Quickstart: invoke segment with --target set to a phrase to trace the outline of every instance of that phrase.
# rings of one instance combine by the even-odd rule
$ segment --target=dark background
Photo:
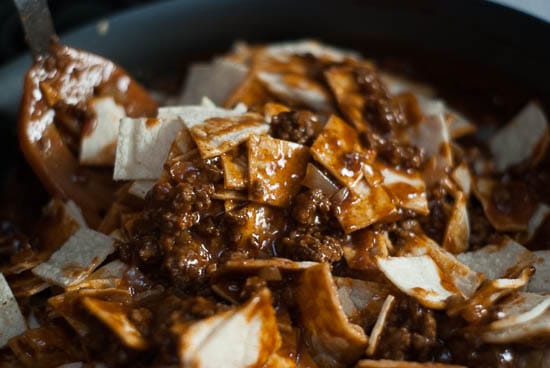
[[[155,0],[50,0],[48,2],[54,21],[56,30],[59,34],[83,24],[138,5],[155,2]],[[18,15],[12,0],[0,0],[0,65],[27,50],[21,26],[18,19]]]

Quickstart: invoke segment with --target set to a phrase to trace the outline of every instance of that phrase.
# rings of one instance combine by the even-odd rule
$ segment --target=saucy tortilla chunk
[[[532,100],[511,119],[494,128],[469,119],[440,99],[433,88],[383,72],[360,54],[308,41],[255,46],[240,44],[210,62],[192,65],[180,96],[158,106],[146,90],[110,61],[56,44],[49,56],[36,62],[27,75],[19,125],[23,153],[52,197],[32,235],[5,226],[0,240],[0,366],[5,367],[362,367],[546,367],[550,359],[550,251],[547,239],[550,225],[549,126],[543,107]]]

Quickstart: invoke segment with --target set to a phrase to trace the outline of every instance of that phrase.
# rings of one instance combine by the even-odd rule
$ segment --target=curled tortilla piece
[[[304,338],[312,356],[316,363],[324,367],[342,367],[356,361],[363,353],[367,343],[367,338],[363,330],[359,326],[349,322],[343,310],[342,305],[339,299],[337,289],[332,278],[329,264],[323,263],[306,269],[300,277],[296,290],[296,299],[303,326]]]
[[[394,257],[378,258],[378,265],[380,269],[389,280],[404,293],[416,299],[423,305],[429,308],[436,309],[443,309],[447,306],[447,301],[451,296],[460,295],[460,291],[448,277],[437,265],[432,258],[426,255],[420,256]]]
[[[268,289],[264,288],[247,302],[241,306],[194,323],[182,333],[179,340],[178,355],[182,366],[191,366],[201,368],[211,368],[225,367],[232,368],[261,367],[281,345],[281,338],[277,326],[277,322],[271,302],[271,294]]]
[[[316,112],[328,114],[334,111],[332,104],[331,97],[327,90],[320,84],[304,76],[297,74],[283,74],[264,72],[258,72],[257,77],[273,95],[277,96],[281,100],[287,103],[306,107]]]
[[[199,104],[206,95],[215,105],[222,105],[230,95],[242,82],[245,78],[249,70],[247,66],[224,58],[219,58],[209,63],[199,63],[191,65],[188,71],[181,98],[182,104]]]
[[[487,279],[495,279],[513,276],[526,267],[528,267],[536,261],[536,256],[523,246],[509,238],[505,238],[498,244],[488,245],[475,251],[463,253],[457,255],[458,260],[477,272],[483,273]]]
[[[127,311],[121,303],[106,301],[88,297],[84,297],[82,300],[82,304],[87,311],[106,325],[112,332],[116,334],[123,344],[133,349],[142,350],[147,347],[147,342],[134,324],[127,316]]]
[[[398,361],[381,359],[382,360],[371,360],[365,359],[359,361],[355,367],[356,368],[466,368],[465,366],[440,363],[428,362],[419,363],[419,362]]]
[[[463,162],[456,167],[455,167],[451,174],[451,177],[458,186],[461,191],[468,197],[469,197],[471,191],[472,183],[472,176],[469,169],[467,163]]]
[[[454,254],[465,252],[469,248],[470,225],[467,207],[467,197],[463,192],[457,191],[455,194],[455,202],[451,211],[445,232],[442,245],[444,249]]]
[[[22,333],[27,329],[27,325],[16,300],[3,274],[0,273],[0,327],[0,349],[7,345],[9,339]]]
[[[414,125],[407,129],[407,136],[410,143],[422,149],[425,153],[427,158],[434,160],[434,166],[433,170],[439,173],[443,171],[447,168],[453,166],[453,160],[451,148],[451,139],[449,134],[448,127],[445,121],[443,114],[437,114],[428,117],[418,124]]]
[[[540,203],[536,203],[527,192],[527,188],[518,182],[502,183],[492,179],[481,178],[477,178],[474,183],[473,190],[475,196],[481,203],[485,214],[490,223],[499,231],[522,231],[534,234],[544,218],[547,215],[548,209],[546,205]]]
[[[504,171],[510,167],[521,163],[526,162],[534,166],[544,155],[550,140],[549,135],[548,121],[539,105],[531,101],[505,126],[498,131],[489,141],[489,147],[493,155],[497,170]]]
[[[261,135],[267,133],[269,129],[269,125],[265,124],[261,115],[254,113],[246,113],[241,116],[229,117],[212,118],[190,127],[190,132],[198,148],[202,158],[205,159],[217,156],[229,151],[246,141],[253,135]]]
[[[482,340],[489,343],[495,343],[499,344],[508,343],[528,343],[535,340],[538,344],[550,341],[550,296],[528,293],[520,293],[499,306],[499,313],[505,315],[505,317],[489,324],[481,335]]]
[[[114,252],[113,239],[101,233],[89,229],[81,228],[73,235],[45,262],[33,268],[32,273],[52,284],[64,287],[80,282],[93,272],[93,270],[103,262],[108,255]]]
[[[535,272],[527,286],[527,291],[532,292],[550,292],[550,250],[542,250],[533,252],[533,253],[537,258],[533,264],[535,268]]]
[[[120,120],[126,116],[124,108],[116,103],[112,97],[101,97],[88,100],[88,112],[93,115],[92,120],[87,122],[83,130],[79,160],[82,165],[99,166],[109,166],[114,164],[115,160],[116,146]]]
[[[528,282],[532,272],[532,268],[525,268],[517,278],[503,278],[492,280],[486,280],[471,298],[464,300],[457,299],[453,301],[447,310],[447,315],[452,316],[461,315],[463,319],[472,323],[478,323],[487,318],[491,309],[494,308],[496,302],[509,295],[519,289],[524,287]]]
[[[299,191],[303,177],[304,177],[309,156],[309,151],[307,147],[296,143],[273,138],[267,135],[260,136],[251,136],[248,142],[248,158],[250,185],[249,199],[253,201],[278,207],[287,207],[290,203],[291,198]]]
[[[378,317],[369,337],[369,342],[365,353],[369,356],[371,356],[375,354],[384,327],[387,323],[387,319],[395,303],[395,297],[392,295],[388,295],[385,300],[383,304]]]
[[[516,325],[526,323],[533,319],[538,317],[544,313],[550,306],[550,296],[532,293],[518,292],[518,293],[504,302],[499,304],[497,315],[499,319],[489,324],[489,328],[493,330],[505,328]]]
[[[449,252],[441,247],[431,239],[424,234],[409,235],[405,240],[405,244],[400,251],[400,255],[416,256],[427,255],[431,257],[448,279],[460,292],[464,297],[468,298],[473,295],[476,290],[483,280],[483,275],[477,272],[462,262]]]

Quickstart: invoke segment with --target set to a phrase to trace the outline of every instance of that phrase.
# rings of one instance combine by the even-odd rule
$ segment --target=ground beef
[[[366,148],[375,150],[379,159],[384,162],[399,169],[420,169],[424,163],[425,159],[423,151],[416,146],[400,142],[390,135],[386,137],[371,131],[365,131],[360,134],[361,141]]]
[[[388,327],[384,329],[376,356],[379,358],[399,360],[406,360],[423,361],[430,360],[435,349],[438,348],[437,333],[437,322],[433,311],[420,305],[417,301],[408,297],[404,297],[397,302],[392,312],[388,322]]]
[[[472,249],[477,249],[489,244],[489,239],[495,234],[495,230],[486,217],[483,209],[480,203],[474,198],[468,202],[468,208],[467,208],[470,227],[470,231],[469,244]]]
[[[128,256],[135,255],[138,260],[146,266],[159,266],[169,274],[173,281],[184,288],[205,280],[207,269],[215,260],[209,248],[210,244],[201,239],[208,238],[219,239],[221,234],[215,231],[216,226],[208,219],[208,211],[211,207],[215,180],[221,178],[216,161],[203,161],[195,158],[193,161],[176,161],[166,167],[167,176],[160,180],[147,195],[144,209],[136,220],[130,227],[130,241],[120,254]]]
[[[322,233],[314,228],[300,227],[291,231],[288,236],[283,238],[282,242],[285,249],[285,255],[290,258],[299,261],[330,262],[337,262],[343,255],[343,244],[342,240],[336,237]]]
[[[294,205],[292,209],[292,216],[299,224],[311,226],[327,222],[331,211],[331,203],[328,197],[319,189],[313,189],[299,194],[296,196]]]
[[[282,112],[272,117],[271,124],[272,132],[272,136],[280,139],[292,141],[304,145],[311,145],[321,128],[321,123],[319,117],[310,111],[304,110],[294,111]]]
[[[291,211],[292,218],[296,223],[282,240],[282,246],[284,255],[292,259],[301,261],[334,262],[338,261],[343,255],[343,246],[347,239],[339,227],[335,222],[331,212],[332,210],[331,203],[326,195],[320,190],[308,190],[297,195]]]
[[[444,235],[453,204],[453,197],[442,184],[436,184],[434,187],[427,191],[429,214],[420,218],[420,222],[426,234],[440,244],[442,244]]]

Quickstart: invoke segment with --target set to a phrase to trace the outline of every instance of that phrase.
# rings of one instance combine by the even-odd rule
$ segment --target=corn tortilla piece
[[[378,258],[378,265],[380,269],[391,282],[404,293],[416,299],[423,305],[429,308],[436,309],[445,309],[447,301],[451,296],[459,295],[460,291],[458,289],[450,279],[437,265],[432,258],[426,255],[419,256],[395,257]]]
[[[354,51],[347,50],[324,45],[314,40],[305,39],[295,41],[275,43],[271,44],[264,49],[263,53],[269,56],[283,61],[287,61],[289,55],[304,55],[311,54],[317,58],[335,62],[341,62],[347,59],[359,59],[361,55]]]
[[[550,292],[550,250],[541,250],[533,252],[533,253],[537,258],[533,264],[535,268],[535,272],[527,286],[527,291],[532,292]]]
[[[491,343],[528,343],[532,340],[536,340],[538,343],[550,341],[550,296],[530,293],[524,293],[520,292],[499,305],[498,315],[505,316],[489,324],[481,335],[482,340]]]
[[[287,103],[306,107],[314,111],[327,114],[333,112],[331,97],[327,90],[320,84],[301,75],[295,74],[283,74],[264,72],[258,72],[257,77],[272,94],[276,96],[281,100]]]
[[[453,159],[450,145],[451,141],[447,125],[444,118],[443,114],[438,114],[433,116],[429,116],[422,122],[407,129],[407,135],[410,143],[424,150],[427,158],[433,158],[435,161],[435,170],[441,171],[453,165]]]
[[[318,264],[315,262],[311,262],[307,261],[299,262],[284,258],[273,257],[268,259],[235,259],[227,261],[221,268],[220,272],[256,272],[264,268],[276,268],[285,271],[301,271]]]
[[[17,275],[13,275],[9,277],[9,283],[13,294],[18,298],[29,297],[38,293],[48,288],[50,285],[46,282],[29,271],[21,273]]]
[[[496,302],[522,288],[527,284],[532,273],[532,269],[528,267],[522,270],[517,278],[503,278],[485,281],[472,297],[466,300],[455,299],[447,309],[448,316],[455,316],[459,315],[468,322],[476,324],[483,320],[487,317],[489,312]]]
[[[271,124],[271,120],[273,116],[277,115],[283,112],[288,112],[292,110],[288,107],[279,103],[269,102],[264,107],[264,115],[265,121],[269,124]]]
[[[540,203],[537,204],[531,203],[526,204],[522,202],[522,206],[517,205],[505,212],[499,210],[498,205],[495,201],[493,194],[495,190],[499,190],[500,183],[495,180],[486,178],[478,178],[474,181],[473,192],[476,197],[481,203],[485,214],[490,223],[499,231],[523,231],[529,234],[534,234],[542,223],[545,217],[548,213],[548,209],[547,205]],[[504,187],[504,190],[508,190],[510,196],[518,193],[511,193],[509,188]]]
[[[432,258],[439,268],[445,275],[449,282],[453,284],[460,292],[460,294],[467,298],[473,295],[476,290],[483,280],[483,275],[472,269],[458,259],[452,254],[438,245],[437,243],[424,234],[413,234],[404,239],[405,243],[400,251],[399,255],[416,256],[427,255]]]
[[[178,354],[181,365],[205,368],[214,368],[223,367],[234,368],[257,367],[262,366],[277,351],[281,344],[281,338],[278,330],[275,312],[271,303],[271,294],[268,289],[263,288],[247,302],[239,307],[191,324],[179,338]]]
[[[241,115],[246,111],[246,107],[240,106],[232,110],[199,106],[176,106],[159,108],[157,118],[147,118],[133,119],[125,118],[121,120],[118,135],[118,141],[114,174],[114,180],[157,180],[162,172],[164,163],[167,159],[171,144],[184,126],[190,127],[199,124],[208,119],[216,117],[233,116]]]
[[[527,231],[521,236],[519,238],[522,243],[526,243],[530,241],[536,234],[539,229],[544,227],[545,222],[549,220],[550,216],[550,206],[543,203],[539,203],[535,211],[529,220],[527,226]]]
[[[232,190],[221,188],[217,188],[212,196],[212,198],[220,200],[234,200],[245,201],[249,198],[246,191]]]
[[[348,66],[334,66],[324,72],[325,77],[338,103],[340,109],[355,128],[360,131],[365,129],[365,122],[363,117],[363,113],[365,102],[365,96],[361,92],[357,84],[354,72],[355,68]]]
[[[392,309],[395,303],[395,297],[392,295],[388,295],[385,300],[383,304],[378,317],[369,337],[368,345],[366,351],[366,355],[373,356],[376,352],[377,347],[384,328],[387,323],[387,320]]]
[[[88,109],[93,115],[92,120],[87,122],[83,129],[80,152],[80,164],[85,165],[106,166],[113,165],[115,161],[116,146],[120,120],[126,116],[124,108],[116,103],[112,97],[100,97],[91,99],[88,103]]]
[[[177,133],[182,128],[182,124],[178,119],[170,120],[163,120],[159,118],[139,118],[137,119],[123,118],[120,123],[114,173],[114,180],[155,180],[159,178],[163,168],[163,164],[167,157],[169,148]]]
[[[248,189],[248,160],[247,155],[239,153],[238,148],[220,155],[222,167],[224,174],[224,185],[226,189],[239,190],[244,190]]]
[[[411,210],[422,215],[427,215],[429,211],[426,193],[426,186],[424,181],[418,173],[407,173],[393,169],[384,165],[380,164],[377,166],[383,178],[383,186],[388,190],[398,207]]]
[[[550,296],[533,293],[519,292],[498,305],[498,310],[497,315],[499,319],[489,324],[489,328],[493,330],[505,328],[516,325],[526,323],[533,319],[538,317],[544,313],[550,306]]]
[[[344,312],[350,322],[355,323],[355,322],[362,323],[374,322],[377,318],[377,314],[382,306],[383,301],[390,292],[388,286],[377,282],[356,279],[345,277],[333,277],[337,289],[339,298]]]
[[[348,234],[366,227],[374,223],[394,217],[397,211],[390,196],[386,190],[381,186],[370,187],[363,179],[353,187],[348,196],[336,205],[336,216],[344,232]]]
[[[248,67],[242,64],[223,58],[219,58],[209,63],[200,63],[191,65],[188,72],[181,97],[182,104],[197,104],[201,102],[203,97],[207,96],[215,105],[222,105],[229,96],[242,82],[245,78],[248,72]]]
[[[300,276],[296,290],[296,299],[303,327],[303,337],[310,348],[311,355],[318,365],[325,367],[341,367],[350,364],[358,359],[363,353],[367,343],[367,338],[360,326],[350,323],[345,314],[338,296],[338,292],[330,271],[330,265],[323,263],[306,269]]]
[[[112,332],[116,334],[123,344],[133,349],[142,350],[147,347],[147,342],[134,324],[130,320],[127,315],[127,312],[121,303],[101,300],[89,297],[84,297],[82,300],[82,304],[88,312],[97,318],[109,328]]]
[[[383,359],[379,360],[373,360],[365,359],[359,361],[355,367],[356,368],[468,368],[465,366],[440,363],[428,362],[411,362],[405,361],[387,360]]]
[[[508,123],[495,134],[489,141],[489,147],[493,156],[497,170],[503,171],[512,166],[528,161],[530,165],[534,165],[543,157],[549,142],[549,134],[548,121],[539,105],[531,101]]]
[[[448,125],[449,134],[452,140],[474,133],[477,129],[476,125],[472,123],[467,119],[463,116],[457,112],[446,108],[445,119]]]
[[[472,183],[472,176],[469,169],[467,164],[463,162],[454,168],[451,174],[451,177],[455,183],[459,186],[460,190],[468,197],[469,197],[471,191]]]
[[[132,183],[128,189],[128,193],[133,195],[136,197],[143,199],[145,198],[147,194],[153,187],[156,183],[156,181],[152,180],[137,180],[132,182]]]
[[[217,156],[229,151],[246,141],[252,136],[266,134],[269,129],[269,125],[265,124],[262,116],[256,113],[247,113],[240,116],[232,117],[211,118],[203,122],[190,127],[190,132],[198,148],[202,158],[205,159]]]
[[[218,117],[230,117],[242,115],[247,112],[247,107],[242,104],[237,105],[234,109],[226,109],[215,106],[214,107],[209,99],[206,98],[202,100],[200,105],[191,105],[167,106],[159,108],[158,113],[158,118],[165,120],[169,120],[180,119],[188,129],[193,126],[211,118]]]
[[[22,333],[27,329],[27,325],[16,300],[3,274],[0,273],[0,349],[7,345],[9,339]]]
[[[422,96],[428,98],[432,97],[436,94],[433,88],[426,84],[421,83],[405,78],[401,76],[386,72],[380,70],[379,74],[382,81],[386,86],[388,88],[388,92],[393,95],[397,95],[406,92],[411,92],[418,96]]]
[[[497,244],[488,245],[475,251],[463,253],[457,255],[458,260],[477,272],[483,273],[487,279],[495,279],[513,276],[526,267],[528,267],[536,261],[536,256],[530,251],[518,243],[509,238],[504,238]]]
[[[286,207],[290,204],[290,199],[299,191],[309,158],[309,151],[307,147],[299,144],[274,138],[267,135],[260,136],[251,136],[248,142],[248,158],[250,189],[249,192],[249,200],[256,202],[266,204],[278,207]]]
[[[307,163],[306,172],[303,180],[302,185],[308,188],[313,190],[318,189],[322,191],[326,195],[331,198],[339,189],[338,185],[335,183],[324,173],[315,165],[311,163]]]
[[[358,134],[355,130],[341,119],[336,116],[332,115],[323,129],[314,142],[311,147],[311,153],[314,159],[329,171],[336,179],[349,188],[353,187],[364,175],[361,161],[370,162],[373,152],[365,152],[361,145]],[[354,153],[363,154],[360,158],[360,162],[352,162],[348,157]]]
[[[458,191],[455,195],[455,202],[452,208],[446,228],[442,245],[444,249],[454,254],[463,253],[469,248],[470,225],[467,207],[467,196],[462,192]]]
[[[66,241],[60,249],[53,253],[49,260],[33,268],[32,272],[39,277],[52,284],[64,287],[80,282],[93,272],[93,270],[103,262],[108,255],[114,252],[113,239],[108,236],[90,229],[81,228]]]

